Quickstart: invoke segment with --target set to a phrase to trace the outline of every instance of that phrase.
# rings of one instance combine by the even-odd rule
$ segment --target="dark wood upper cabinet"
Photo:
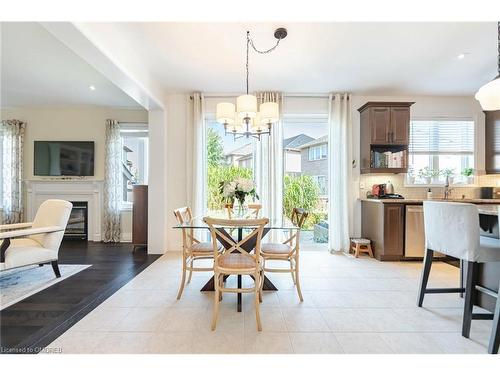
[[[387,144],[389,141],[389,137],[391,118],[391,109],[388,107],[374,107],[369,109],[370,122],[371,132],[371,144]]]
[[[390,137],[391,144],[400,144],[405,145],[409,144],[409,134],[410,112],[410,107],[390,107],[391,116]]]
[[[407,170],[407,156],[409,141],[410,113],[410,107],[414,102],[368,102],[358,109],[360,113],[360,159],[361,173],[405,173]],[[402,152],[404,163],[398,163],[399,167],[383,167],[377,166],[379,155],[389,151],[394,155]]]
[[[485,141],[485,151],[486,173],[491,174],[500,174],[500,110],[495,111],[484,111],[485,115],[486,124]]]

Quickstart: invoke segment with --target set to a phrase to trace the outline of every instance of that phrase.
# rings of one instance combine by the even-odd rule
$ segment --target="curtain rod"
[[[328,98],[330,94],[318,93],[319,94],[311,93],[306,93],[302,94],[298,93],[283,93],[284,98],[285,97],[292,97],[313,98]],[[205,99],[206,98],[233,98],[238,96],[242,94],[240,93],[208,93],[204,94]]]

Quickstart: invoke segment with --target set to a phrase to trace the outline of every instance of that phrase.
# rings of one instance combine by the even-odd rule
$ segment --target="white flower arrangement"
[[[242,204],[244,203],[247,196],[249,195],[254,198],[259,198],[255,190],[255,185],[253,181],[249,179],[241,178],[237,178],[235,181],[227,182],[222,184],[221,189],[223,197],[229,200],[234,201],[235,198]]]

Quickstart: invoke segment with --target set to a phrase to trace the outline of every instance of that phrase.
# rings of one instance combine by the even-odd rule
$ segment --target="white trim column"
[[[167,120],[166,111],[162,110],[153,110],[149,112],[149,173],[148,204],[148,253],[153,254],[163,254],[167,249],[167,166]]]

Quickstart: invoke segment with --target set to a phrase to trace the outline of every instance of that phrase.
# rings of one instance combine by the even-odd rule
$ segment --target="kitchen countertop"
[[[385,199],[365,198],[361,198],[360,201],[383,203],[388,203],[417,204],[421,204],[429,199]],[[446,201],[451,202],[465,203],[482,204],[496,205],[500,205],[500,199],[475,199],[471,198],[461,199],[452,199],[454,198],[446,200]],[[433,201],[445,201],[443,198],[434,198]]]
[[[478,210],[480,214],[492,216],[500,216],[500,205],[482,205],[478,207]]]

